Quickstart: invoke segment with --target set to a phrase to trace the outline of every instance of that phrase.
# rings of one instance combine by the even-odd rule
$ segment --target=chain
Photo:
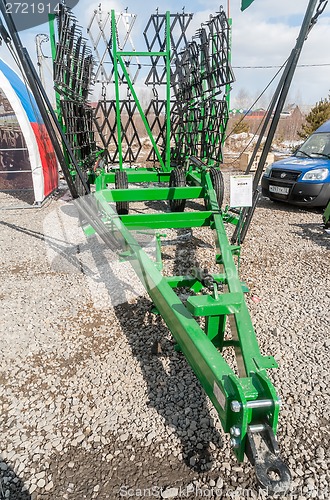
[[[325,8],[328,3],[328,0],[320,0],[319,4],[317,8],[316,13],[314,17],[318,17],[321,13],[322,14]]]
[[[155,84],[153,84],[152,90],[154,98],[156,99],[154,100],[158,100],[158,92],[155,86]]]
[[[103,100],[106,100],[106,93],[107,95],[106,89],[106,85],[104,81],[102,83],[102,88],[101,93]]]
[[[315,14],[312,18],[310,24],[308,32],[309,33],[313,27],[317,22],[318,18],[324,11],[328,3],[328,0],[319,0],[319,4],[316,10]]]

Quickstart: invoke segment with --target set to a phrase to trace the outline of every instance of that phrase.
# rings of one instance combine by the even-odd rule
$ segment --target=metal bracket
[[[279,448],[272,429],[268,424],[263,424],[259,425],[252,425],[248,427],[246,438],[246,454],[249,460],[254,467],[257,479],[261,487],[267,490],[270,495],[282,493],[286,492],[290,488],[291,477],[289,469],[279,456]]]

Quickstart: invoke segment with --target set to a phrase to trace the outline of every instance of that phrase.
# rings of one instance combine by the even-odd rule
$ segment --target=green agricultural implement
[[[230,22],[222,10],[203,25],[192,42],[186,43],[185,32],[191,15],[165,13],[152,15],[144,34],[148,51],[125,50],[131,28],[127,31],[123,44],[118,29],[119,18],[114,11],[107,13],[110,29],[96,74],[100,76],[103,98],[97,106],[96,128],[103,147],[101,151],[96,145],[87,100],[89,83],[93,77],[92,57],[81,34],[76,34],[76,24],[63,6],[59,15],[57,40],[53,18],[50,24],[54,62],[59,122],[55,117],[47,98],[4,6],[1,11],[44,119],[53,139],[55,149],[72,194],[77,203],[86,234],[97,233],[109,247],[116,250],[122,261],[129,261],[153,301],[155,312],[161,315],[176,341],[176,349],[183,353],[215,408],[225,432],[230,433],[230,444],[238,460],[243,461],[246,455],[254,467],[259,483],[271,493],[285,492],[290,486],[290,472],[280,457],[276,436],[280,407],[280,400],[266,370],[278,367],[273,357],[261,354],[245,298],[246,287],[239,277],[240,236],[250,223],[258,196],[258,182],[292,78],[304,40],[326,4],[321,0],[315,13],[317,0],[310,0],[297,44],[289,58],[269,113],[273,118],[254,182],[254,200],[251,208],[241,211],[223,207],[224,183],[220,168],[228,114],[229,90],[233,77],[230,65]],[[197,266],[181,275],[168,276],[163,272],[162,243],[164,229],[203,228],[213,231],[216,249],[212,266],[218,265],[217,273]],[[150,61],[146,83],[151,85],[154,97],[147,108],[139,100],[132,69],[136,57]],[[141,167],[133,142],[141,152],[140,138],[136,125],[136,115],[142,124],[151,144],[149,155]],[[163,212],[131,212],[136,203],[166,201],[170,210]],[[155,234],[156,258],[151,258],[135,236],[140,232]],[[105,33],[105,25],[95,10],[95,21],[100,28],[99,41]],[[229,365],[225,358],[228,350],[235,354],[236,367]],[[106,88],[114,83],[114,99],[106,100]],[[227,231],[232,226],[234,236],[230,244]],[[107,55],[110,62],[110,72],[103,64]],[[123,83],[127,89],[126,100],[122,95]],[[247,7],[253,1],[244,0],[243,7]],[[143,69],[144,65],[137,61],[137,70]],[[182,33],[176,39],[179,25]],[[54,130],[60,134],[60,142]],[[329,221],[329,206],[326,212]]]
[[[246,455],[255,468],[259,483],[270,492],[286,491],[290,483],[290,472],[280,457],[276,438],[280,400],[265,370],[278,367],[273,357],[261,354],[244,295],[248,290],[240,280],[237,268],[241,246],[229,244],[225,225],[231,225],[239,229],[241,212],[223,208],[224,182],[219,166],[222,162],[222,145],[228,117],[228,91],[233,78],[229,62],[230,38],[230,24],[222,10],[198,32],[194,41],[179,50],[173,28],[178,21],[185,29],[191,15],[155,14],[144,31],[149,51],[118,50],[121,43],[116,13],[112,10],[109,16],[111,37],[108,48],[111,57],[115,98],[113,102],[104,101],[113,111],[113,151],[110,144],[106,144],[113,161],[106,167],[84,170],[88,183],[95,186],[95,192],[77,201],[82,221],[89,221],[90,199],[97,208],[99,220],[116,241],[121,260],[129,261],[153,301],[155,312],[161,315],[176,341],[176,349],[183,353],[217,411],[224,430],[229,433],[231,446],[238,460],[242,461]],[[203,267],[195,267],[183,275],[168,276],[163,274],[162,250],[163,230],[208,227],[214,234],[216,249],[213,263],[218,265],[218,271],[213,273]],[[146,78],[154,87],[164,85],[163,116],[155,111],[159,106],[158,92],[152,109],[157,118],[158,141],[152,128],[154,123],[144,110],[134,86],[128,57],[151,58],[152,70]],[[127,139],[127,121],[131,118],[132,132],[139,118],[152,145],[153,165],[133,167],[127,164],[135,153]],[[134,237],[141,232],[155,234],[156,259],[152,259]],[[165,201],[169,206],[168,212],[136,213],[134,207],[136,203]],[[63,40],[54,51],[55,66],[59,75],[68,68],[62,62],[61,55],[68,45]],[[132,106],[124,102],[120,92],[124,82],[137,114],[131,116],[128,111]],[[236,370],[225,361],[225,350],[230,350],[236,358]],[[59,76],[56,86],[63,99],[67,99],[67,91],[60,92],[64,86]],[[87,236],[95,231],[93,224],[83,224]],[[198,211],[185,211],[186,202],[192,206],[200,206]],[[70,25],[64,12],[58,26]],[[59,35],[66,39],[67,35],[62,28]],[[98,121],[98,129],[103,130],[103,122]],[[148,36],[150,25],[154,31]]]
[[[290,480],[289,471],[280,459],[278,446],[274,436],[276,432],[280,407],[280,400],[266,372],[267,368],[276,368],[277,364],[272,356],[262,356],[244,297],[246,288],[239,278],[235,258],[240,253],[240,247],[229,244],[225,227],[225,223],[238,224],[239,218],[219,206],[219,171],[202,164],[196,165],[195,158],[190,158],[190,163],[186,170],[171,169],[171,173],[156,172],[140,169],[133,172],[118,171],[102,175],[96,179],[96,192],[92,196],[96,199],[102,220],[112,233],[120,235],[125,247],[121,254],[121,258],[130,262],[149,294],[158,312],[164,320],[177,343],[177,347],[185,356],[217,411],[224,430],[231,435],[231,445],[238,460],[243,461],[245,454],[255,467],[259,482],[270,491],[282,491],[288,488]],[[162,274],[162,263],[160,257],[155,263],[147,254],[132,235],[132,231],[156,230],[157,255],[161,256],[161,244],[157,230],[208,227],[214,232],[217,250],[214,261],[219,265],[219,272],[215,274],[203,269],[194,268],[190,274],[169,277]],[[119,204],[166,200],[172,208],[181,210],[168,213],[119,215],[109,206],[110,201]],[[128,186],[124,189],[102,189],[102,184],[113,184],[120,172],[124,172]],[[205,210],[194,212],[183,212],[185,200],[205,201]],[[224,359],[223,352],[234,347],[238,373],[234,371]],[[141,181],[152,183],[152,187],[140,188],[132,187]],[[189,290],[189,297],[183,301],[180,297],[180,289]],[[81,211],[88,200],[81,199],[78,203]],[[168,187],[153,187],[159,181]],[[271,479],[271,471],[278,475],[277,480]],[[204,329],[199,324],[199,318],[204,318]],[[231,336],[226,329],[226,325],[230,326]]]

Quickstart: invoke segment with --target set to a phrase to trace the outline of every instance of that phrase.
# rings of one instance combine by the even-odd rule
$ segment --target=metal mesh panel
[[[174,61],[175,67],[171,81],[173,90],[177,100],[177,113],[180,117],[177,128],[178,140],[175,141],[177,151],[173,153],[178,157],[181,149],[186,156],[193,155],[214,163],[220,163],[222,159],[222,151],[221,147],[228,118],[228,113],[226,95],[234,78],[229,59],[229,44],[230,28],[225,13],[221,10],[218,14],[205,23],[197,33],[193,41],[188,44],[184,50],[179,53]]]
[[[120,101],[121,133],[121,142],[123,154],[123,159],[125,162],[132,163],[136,162],[142,149],[140,135],[138,131],[139,119],[139,115],[136,104],[132,99]],[[116,118],[116,100],[101,100],[98,104],[94,111],[95,115],[95,121],[98,137],[104,147],[108,152],[108,158],[113,163],[118,162],[118,155],[119,151],[118,144],[118,132]]]
[[[225,13],[222,9],[217,15],[211,17],[188,43],[186,33],[193,14],[170,14],[169,19],[170,40],[171,46],[170,77],[172,92],[170,117],[171,131],[171,164],[183,163],[186,157],[193,155],[217,165],[222,161],[222,144],[228,116],[226,94],[230,89],[230,84],[234,79],[229,59],[230,27]],[[149,68],[144,82],[147,87],[152,86],[154,96],[143,106],[145,118],[162,157],[166,149],[166,101],[158,97],[158,89],[167,82],[166,65],[166,57],[156,53],[166,51],[166,14],[155,14],[151,15],[143,34],[149,57],[144,59],[145,64],[133,63],[131,57],[122,56],[132,84],[138,76],[135,70],[145,66]],[[95,122],[99,142],[108,150],[110,162],[119,162],[118,131],[116,121],[116,100],[106,98],[108,86],[114,79],[114,66],[111,52],[112,41],[111,13],[102,11],[100,7],[95,11],[89,27],[89,32],[98,64],[95,79],[102,82],[104,99],[99,102],[95,110]],[[131,97],[125,98],[121,89],[118,102],[121,127],[121,148],[123,161],[131,163],[141,161],[159,162],[150,140],[143,140],[147,133]],[[134,47],[131,36],[132,29],[136,16],[125,12],[115,15],[117,31],[116,40],[119,52]],[[118,72],[119,83],[124,83],[124,77],[119,67]]]
[[[111,162],[115,162],[117,158],[118,152],[117,130],[116,121],[116,102],[113,100],[100,100],[97,105],[94,111],[94,121],[97,131],[96,135],[98,142],[102,143],[103,148],[107,150],[109,159]]]
[[[88,47],[74,16],[64,5],[60,4],[58,18],[58,38],[54,63],[54,83],[55,89],[61,97],[60,102],[61,112],[65,128],[65,134],[76,158],[86,170],[92,166],[95,160],[96,145],[94,136],[93,113],[87,102],[93,69],[93,59],[91,51]]]
[[[157,13],[158,14],[151,15],[144,32],[144,37],[148,52],[163,52],[166,48],[166,15]],[[175,58],[180,50],[187,45],[186,31],[194,15],[185,13],[180,14],[171,14],[170,19],[171,60]],[[145,80],[146,85],[164,85],[166,82],[166,62],[164,56],[150,56],[151,64],[151,68]]]
[[[98,9],[94,11],[92,18],[87,29],[94,51],[95,67],[93,78],[93,83],[103,83],[108,84],[114,82],[114,62],[111,50],[112,29],[111,16],[111,12],[103,11],[100,4]],[[116,38],[118,50],[136,51],[132,37],[132,30],[136,20],[137,15],[126,12],[116,13],[115,17],[116,21]],[[141,67],[140,59],[136,56],[128,56],[124,58],[126,67],[133,82],[137,80]],[[124,75],[119,71],[119,83],[124,83]]]

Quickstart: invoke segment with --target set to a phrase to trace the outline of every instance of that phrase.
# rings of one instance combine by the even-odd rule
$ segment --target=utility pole
[[[37,57],[37,63],[39,70],[39,76],[42,84],[44,88],[45,86],[45,81],[43,64],[46,56],[43,54],[42,47],[41,48],[42,43],[50,41],[48,35],[44,34],[37,34],[35,38],[36,49]]]

